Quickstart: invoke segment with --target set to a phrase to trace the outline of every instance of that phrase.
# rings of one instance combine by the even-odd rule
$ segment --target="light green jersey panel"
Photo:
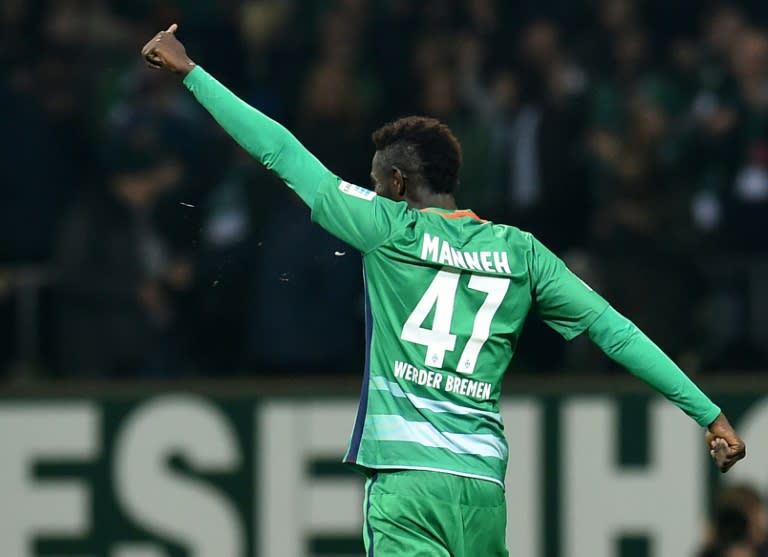
[[[363,253],[367,309],[366,368],[359,412],[345,461],[369,469],[407,468],[443,471],[503,483],[508,453],[498,406],[502,377],[510,362],[526,316],[533,307],[552,328],[569,340],[588,328],[609,304],[567,269],[563,262],[527,233],[516,228],[483,221],[470,211],[414,210],[369,191],[343,182],[320,187],[312,215],[316,222]]]

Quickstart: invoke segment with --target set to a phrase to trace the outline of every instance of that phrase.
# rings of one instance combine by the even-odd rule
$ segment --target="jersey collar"
[[[459,210],[451,210],[440,208],[427,207],[429,208],[420,209],[420,212],[434,213],[448,219],[471,218],[480,222],[485,223],[489,221],[482,219],[471,210],[467,209]]]

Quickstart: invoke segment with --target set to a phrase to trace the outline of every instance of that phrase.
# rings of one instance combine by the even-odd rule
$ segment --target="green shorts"
[[[387,472],[383,471],[376,473],[367,480],[365,487],[364,514],[364,538],[367,557],[508,557],[505,541],[506,521],[506,504],[504,491],[500,486],[490,481],[461,477],[444,473],[409,470]]]

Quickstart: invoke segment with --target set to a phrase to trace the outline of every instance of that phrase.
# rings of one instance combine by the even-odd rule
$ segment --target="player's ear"
[[[405,197],[406,186],[405,183],[407,178],[403,172],[397,167],[393,165],[392,168],[393,176],[392,174],[393,182],[393,190],[395,194],[399,198]]]

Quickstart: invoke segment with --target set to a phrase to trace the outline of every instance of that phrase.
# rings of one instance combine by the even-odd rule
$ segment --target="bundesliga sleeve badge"
[[[340,191],[348,195],[359,198],[364,200],[369,201],[373,200],[377,195],[374,191],[342,181],[338,186]]]

